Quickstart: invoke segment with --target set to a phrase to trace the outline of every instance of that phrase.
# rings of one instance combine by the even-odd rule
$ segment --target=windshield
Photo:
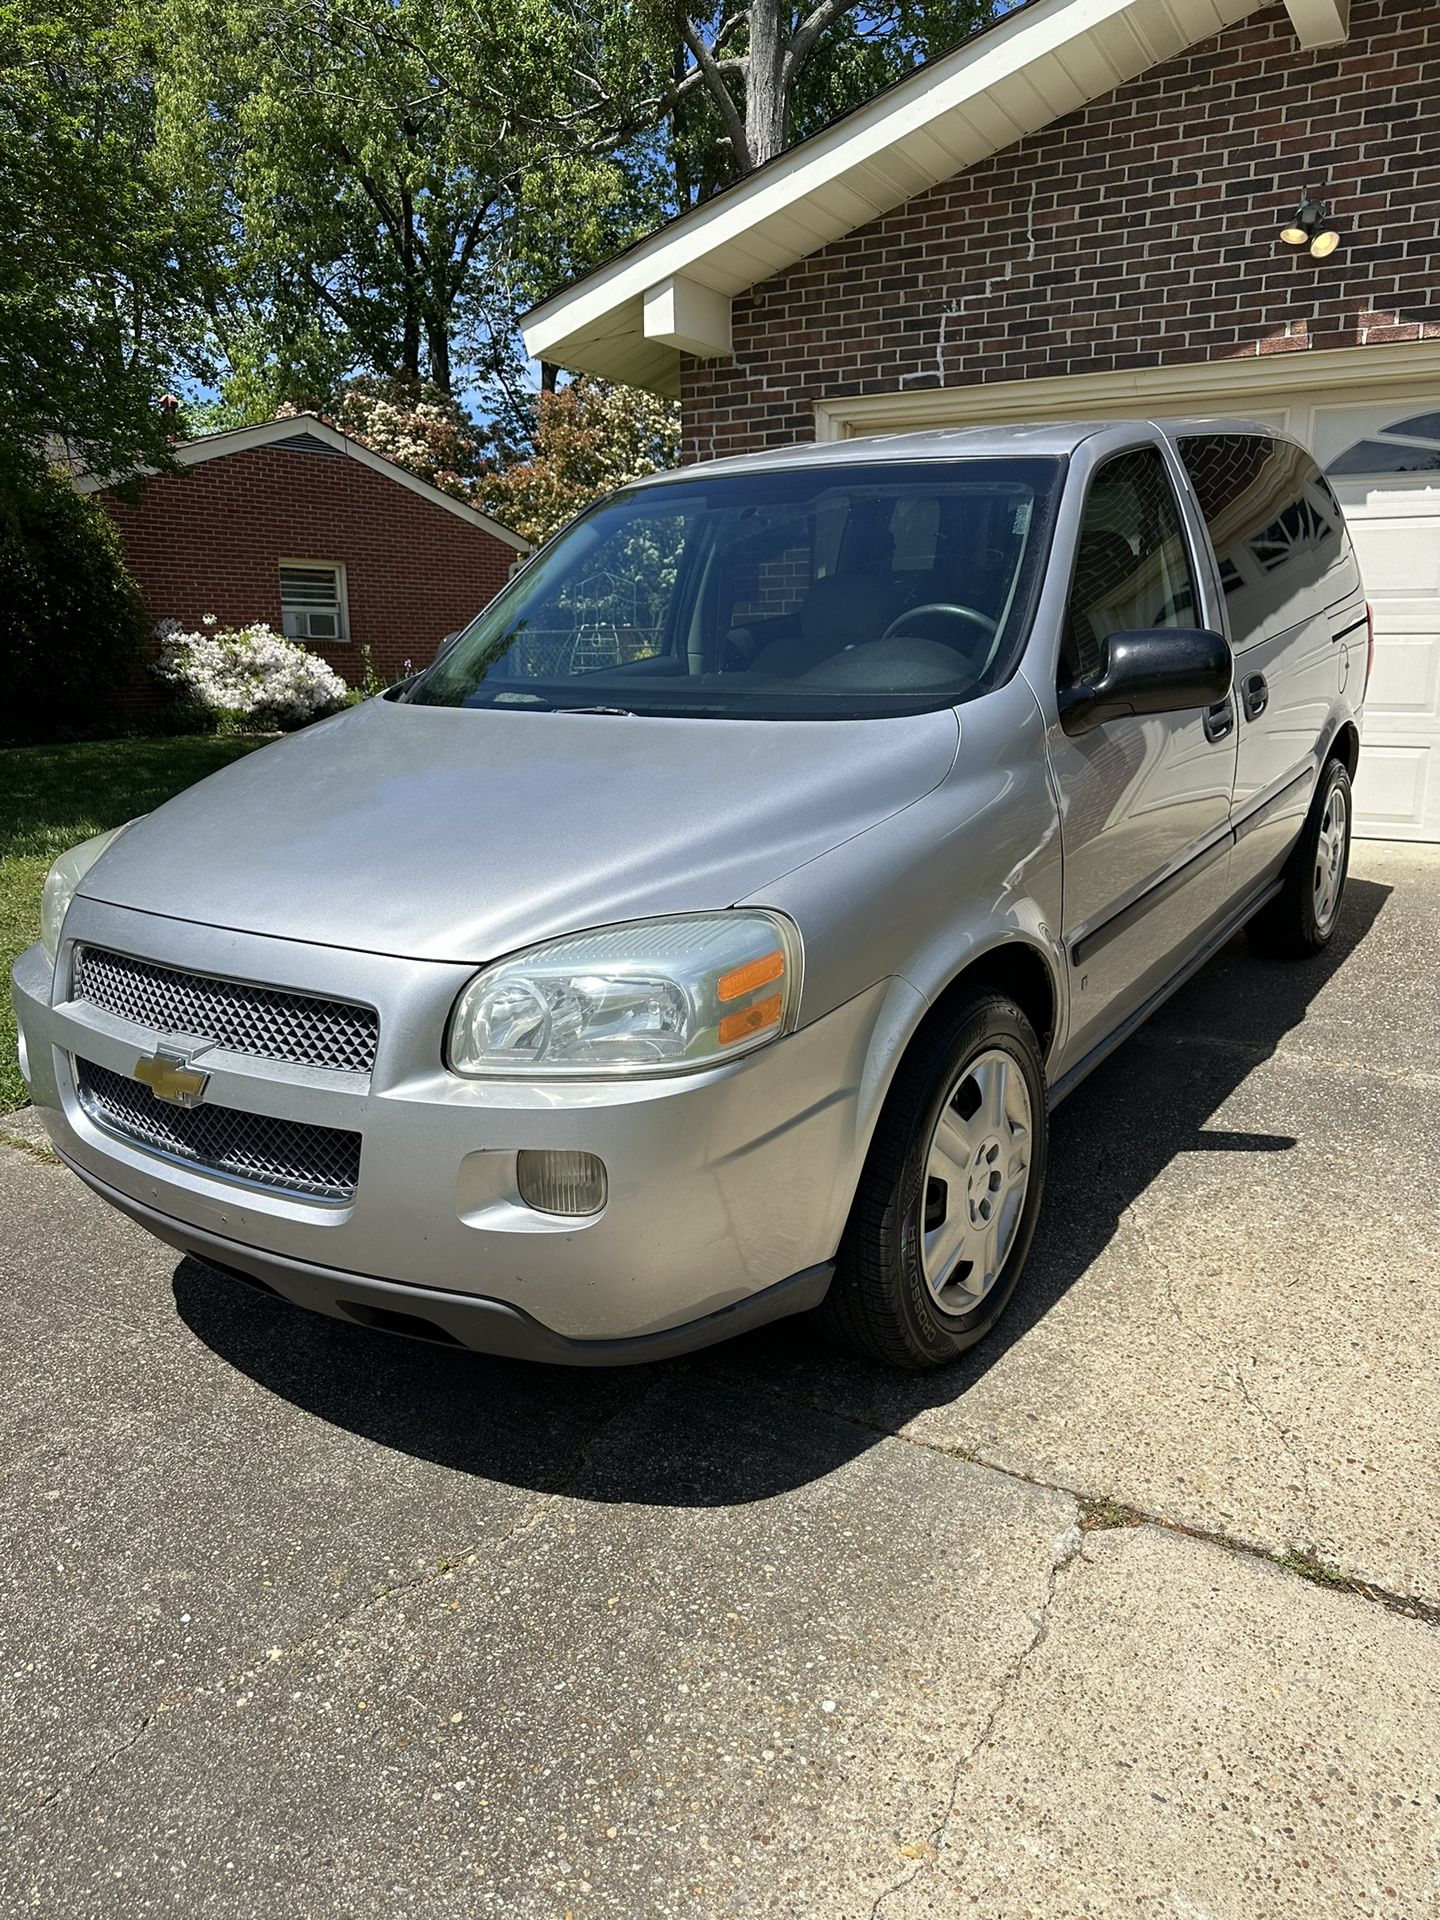
[[[957,704],[1007,679],[1021,654],[1038,590],[1063,471],[1060,460],[1018,458],[810,467],[666,482],[613,494],[571,525],[490,605],[408,692],[412,703],[770,719],[860,718]]]

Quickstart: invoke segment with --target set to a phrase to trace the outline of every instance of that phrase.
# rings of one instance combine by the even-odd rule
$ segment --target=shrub
[[[116,527],[95,500],[78,495],[63,474],[39,471],[7,474],[0,484],[0,687],[0,740],[27,742],[113,733],[121,726],[120,698],[137,680],[146,650],[148,625],[137,589],[125,569]]]
[[[162,623],[162,652],[155,671],[184,698],[218,719],[261,730],[292,729],[339,710],[348,693],[344,681],[320,658],[259,622],[243,628],[182,632],[172,623]]]

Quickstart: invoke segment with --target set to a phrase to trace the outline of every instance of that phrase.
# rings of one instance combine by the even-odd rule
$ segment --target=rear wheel
[[[1306,824],[1286,866],[1281,892],[1250,923],[1248,932],[1258,951],[1277,958],[1300,958],[1321,951],[1330,941],[1339,919],[1348,869],[1353,808],[1348,770],[1340,760],[1330,760],[1323,770]]]
[[[830,1331],[847,1345],[892,1364],[917,1369],[942,1365],[975,1343],[994,1325],[1013,1293],[1030,1244],[1043,1188],[1048,1134],[1043,1064],[1037,1037],[1018,1007],[1001,995],[981,991],[957,1006],[942,1027],[919,1038],[899,1069],[872,1142],[823,1312]]]

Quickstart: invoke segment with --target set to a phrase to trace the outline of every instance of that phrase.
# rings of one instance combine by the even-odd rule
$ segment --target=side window
[[[1072,679],[1099,667],[1103,641],[1113,633],[1151,628],[1194,626],[1197,615],[1197,601],[1179,507],[1160,450],[1150,445],[1108,460],[1092,478],[1078,543],[1063,653],[1063,668]]]
[[[1235,649],[1240,652],[1262,638],[1282,632],[1346,594],[1353,570],[1342,516],[1331,488],[1309,455],[1300,446],[1261,435],[1217,434],[1182,437],[1178,445],[1214,546]]]

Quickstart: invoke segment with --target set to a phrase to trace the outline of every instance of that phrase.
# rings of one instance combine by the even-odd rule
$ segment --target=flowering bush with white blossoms
[[[205,631],[184,632],[175,621],[161,623],[162,650],[156,673],[199,705],[221,717],[242,719],[261,730],[294,728],[335,711],[345,702],[347,687],[339,675],[320,658],[260,621],[239,629],[216,628],[213,615],[203,621]]]

